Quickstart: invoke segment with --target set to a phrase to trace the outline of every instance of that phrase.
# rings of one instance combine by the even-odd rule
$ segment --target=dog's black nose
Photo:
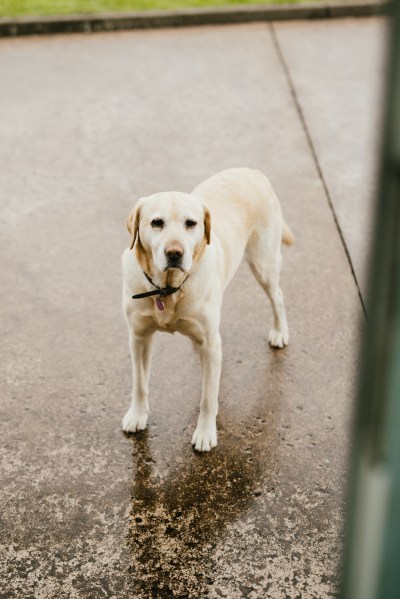
[[[183,250],[181,246],[177,244],[172,244],[165,249],[165,253],[169,261],[177,262],[178,261],[182,258],[183,254]]]

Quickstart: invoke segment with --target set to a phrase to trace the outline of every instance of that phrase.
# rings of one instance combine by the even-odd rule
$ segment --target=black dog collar
[[[147,279],[156,289],[152,291],[140,293],[133,296],[132,295],[132,299],[139,299],[148,297],[158,295],[156,300],[157,306],[159,310],[163,310],[165,306],[163,300],[166,296],[170,295],[178,291],[189,276],[188,274],[179,287],[171,287],[169,286],[162,288],[155,284],[150,277],[145,271],[144,274]]]

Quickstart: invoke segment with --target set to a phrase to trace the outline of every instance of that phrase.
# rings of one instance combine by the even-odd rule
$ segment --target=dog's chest
[[[176,328],[178,320],[173,310],[166,308],[160,310],[156,307],[153,312],[152,316],[157,326],[164,330],[168,330],[173,332],[178,329]]]
[[[197,342],[201,342],[202,336],[201,326],[197,319],[179,311],[165,308],[164,310],[159,310],[157,309],[153,311],[152,315],[156,327],[159,331],[173,333],[178,332],[191,338]]]
[[[167,297],[161,303],[155,299],[153,299],[153,304],[152,317],[158,329],[173,332],[179,330],[179,322],[181,318],[180,312],[176,309],[176,305],[172,298]],[[163,309],[159,309],[161,305]]]

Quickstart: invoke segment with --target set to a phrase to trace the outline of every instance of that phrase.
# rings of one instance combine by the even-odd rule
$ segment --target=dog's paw
[[[271,329],[270,333],[269,334],[269,342],[272,347],[278,348],[282,348],[288,345],[289,339],[289,335],[288,331],[278,331],[275,329]]]
[[[217,445],[217,432],[216,427],[200,427],[198,426],[193,434],[191,443],[196,451],[203,452],[208,452]]]
[[[130,407],[123,418],[122,423],[122,428],[124,432],[130,433],[134,433],[145,429],[147,425],[148,415],[147,413],[140,413],[131,407]]]

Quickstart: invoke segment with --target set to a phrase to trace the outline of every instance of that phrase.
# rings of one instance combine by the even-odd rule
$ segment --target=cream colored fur
[[[235,168],[219,173],[197,186],[190,195],[174,192],[158,193],[139,200],[128,219],[128,226],[132,239],[131,248],[125,250],[122,257],[123,277],[123,305],[128,327],[133,373],[132,404],[123,419],[122,426],[124,431],[133,433],[146,428],[149,409],[149,376],[152,337],[155,331],[179,332],[189,337],[199,353],[202,371],[202,394],[197,425],[192,438],[192,443],[197,451],[208,451],[217,445],[216,419],[218,408],[218,394],[221,366],[220,314],[224,290],[234,275],[245,253],[254,275],[269,297],[273,310],[273,325],[269,335],[270,345],[281,348],[288,344],[289,334],[282,294],[279,284],[281,261],[281,242],[291,245],[295,238],[283,219],[279,202],[268,180],[261,172],[245,168]],[[159,311],[155,297],[132,299],[132,295],[154,289],[142,273],[146,271],[158,286],[179,286],[189,274],[181,289],[165,299],[165,310]],[[180,267],[169,267],[167,252],[170,247],[182,254]],[[162,219],[164,226],[155,226]]]

